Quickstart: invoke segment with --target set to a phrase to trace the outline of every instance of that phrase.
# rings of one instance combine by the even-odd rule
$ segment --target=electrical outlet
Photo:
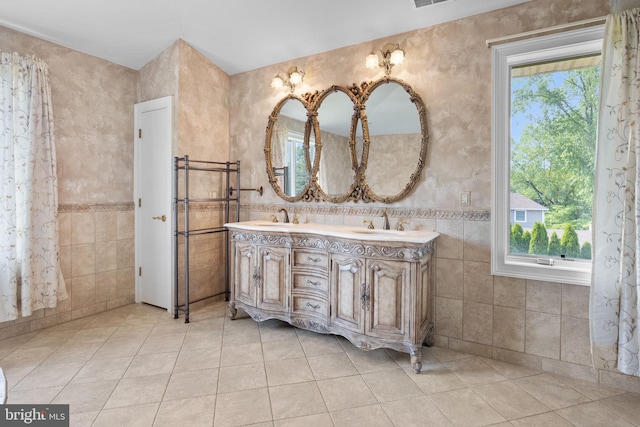
[[[468,191],[463,191],[461,192],[460,193],[460,204],[463,205],[470,205],[470,192]]]

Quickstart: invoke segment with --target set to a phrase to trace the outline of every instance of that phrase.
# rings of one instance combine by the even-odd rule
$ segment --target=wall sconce
[[[293,93],[295,90],[296,85],[300,84],[303,80],[304,72],[300,70],[298,70],[296,66],[292,66],[294,67],[290,67],[286,74],[287,74],[284,79],[279,74],[274,77],[271,83],[271,87],[275,89],[279,89],[285,86],[290,88],[290,92]]]
[[[405,52],[401,49],[400,49],[398,44],[388,43],[381,49],[377,51],[373,51],[366,57],[366,68],[372,69],[380,67],[385,69],[385,75],[389,77],[392,66],[401,64],[404,60]],[[380,57],[381,54],[382,60]]]

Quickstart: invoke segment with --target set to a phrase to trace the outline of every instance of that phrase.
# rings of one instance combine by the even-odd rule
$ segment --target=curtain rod
[[[509,42],[522,40],[536,36],[551,34],[573,29],[599,25],[606,23],[606,16],[598,17],[575,22],[569,23],[521,33],[497,38],[485,40],[488,48],[497,45]]]

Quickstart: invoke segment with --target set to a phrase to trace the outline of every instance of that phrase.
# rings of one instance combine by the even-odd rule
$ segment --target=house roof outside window
[[[510,192],[510,210],[535,210],[547,212],[549,209],[534,201],[518,193]]]

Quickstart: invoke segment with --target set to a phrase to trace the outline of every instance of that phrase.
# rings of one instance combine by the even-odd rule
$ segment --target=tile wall
[[[36,310],[30,317],[0,323],[0,339],[16,336],[135,302],[134,301],[135,283],[134,248],[134,205],[127,204],[73,205],[60,205],[59,212],[60,256],[62,269],[69,298],[60,302],[56,308]]]

